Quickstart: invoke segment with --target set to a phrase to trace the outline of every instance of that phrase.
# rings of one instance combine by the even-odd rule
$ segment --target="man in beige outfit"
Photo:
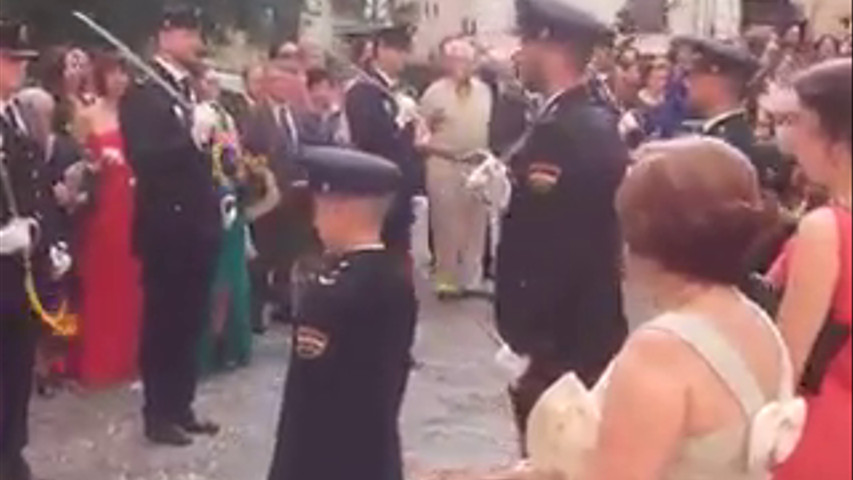
[[[491,91],[485,83],[474,76],[476,53],[474,47],[466,40],[453,39],[445,43],[442,50],[445,76],[434,83],[425,93],[421,102],[423,116],[427,119],[432,135],[427,151],[427,182],[436,259],[436,293],[443,298],[478,292],[482,289],[484,252],[488,219],[486,207],[464,187],[466,179],[477,165],[479,160],[475,153],[488,148],[489,126],[493,101]]]

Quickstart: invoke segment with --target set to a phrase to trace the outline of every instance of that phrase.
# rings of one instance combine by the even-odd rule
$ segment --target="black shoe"
[[[34,480],[31,473],[28,463],[19,455],[9,457],[5,457],[0,458],[0,480]]]
[[[193,440],[187,430],[177,424],[169,423],[159,423],[151,425],[147,425],[145,429],[145,435],[148,440],[153,443],[159,445],[179,447],[185,447],[192,444]]]
[[[180,427],[189,434],[193,435],[216,436],[221,430],[220,426],[215,423],[210,421],[200,420],[194,417],[194,418],[180,424]]]

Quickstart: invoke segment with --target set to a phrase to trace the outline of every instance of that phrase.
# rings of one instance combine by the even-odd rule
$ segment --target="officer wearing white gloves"
[[[19,23],[0,19],[0,477],[4,480],[30,480],[32,476],[28,465],[22,454],[28,439],[27,425],[29,400],[31,395],[36,341],[39,329],[39,321],[31,308],[25,283],[26,276],[31,273],[38,287],[45,286],[70,267],[70,257],[59,248],[51,248],[58,222],[54,221],[57,208],[46,173],[44,154],[23,120],[20,110],[13,97],[21,86],[28,61],[38,56],[29,46],[26,27]]]

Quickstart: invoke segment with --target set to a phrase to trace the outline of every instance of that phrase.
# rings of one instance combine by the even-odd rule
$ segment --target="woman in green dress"
[[[198,106],[195,114],[197,119],[195,136],[200,145],[209,145],[213,159],[213,172],[218,184],[223,228],[222,244],[213,281],[210,320],[201,339],[199,349],[199,371],[204,374],[245,366],[250,362],[252,346],[251,307],[251,287],[248,264],[252,249],[248,225],[257,218],[271,211],[278,202],[279,195],[274,179],[267,168],[256,162],[248,162],[243,156],[234,120],[214,99]],[[250,203],[245,192],[249,176],[253,178],[260,178],[263,184],[263,194],[258,201]],[[216,90],[209,79],[202,79],[203,89]]]

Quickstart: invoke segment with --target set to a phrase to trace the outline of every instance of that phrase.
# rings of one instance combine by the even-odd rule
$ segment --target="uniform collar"
[[[397,82],[392,79],[392,77],[385,72],[379,67],[374,65],[373,67],[373,71],[376,77],[389,88],[394,88]]]
[[[580,96],[586,93],[586,89],[583,83],[561,90],[547,99],[542,105],[541,112],[546,114],[556,109],[558,105],[562,103],[564,100]]]
[[[180,84],[186,80],[190,76],[189,72],[185,69],[168,60],[161,56],[156,56],[154,60],[176,83]]]
[[[25,122],[20,109],[20,105],[14,96],[4,101],[0,101],[0,118],[12,128],[19,130],[19,133],[28,134],[27,123]],[[13,118],[7,118],[10,112]]]
[[[718,115],[710,119],[704,124],[703,128],[703,132],[707,133],[711,132],[724,123],[736,117],[747,114],[745,108],[739,108],[737,109],[728,111]]]

